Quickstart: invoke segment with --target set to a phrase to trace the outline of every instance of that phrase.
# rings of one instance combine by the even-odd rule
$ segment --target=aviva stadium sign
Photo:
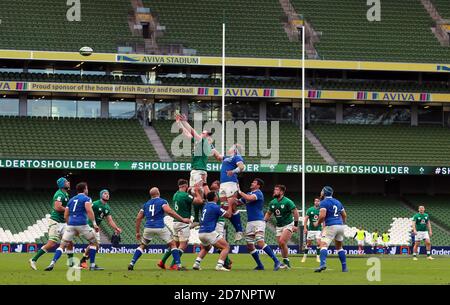
[[[116,170],[139,171],[191,171],[191,164],[184,162],[164,162],[142,161],[81,160],[51,160],[29,159],[0,159],[0,169],[45,169],[68,170],[78,169],[79,170]],[[390,165],[328,165],[306,164],[306,173],[317,174],[352,174],[375,175],[450,175],[450,166],[412,166]],[[246,165],[246,172],[277,173],[286,173],[297,174],[302,172],[302,168],[301,164],[271,164],[271,165],[255,163],[250,163]],[[208,171],[215,172],[220,171],[221,163],[208,163],[207,167]]]

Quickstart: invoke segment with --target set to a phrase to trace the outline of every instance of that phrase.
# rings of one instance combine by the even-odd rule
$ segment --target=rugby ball
[[[93,49],[91,47],[85,46],[81,48],[80,47],[79,53],[83,56],[89,56],[93,53]]]

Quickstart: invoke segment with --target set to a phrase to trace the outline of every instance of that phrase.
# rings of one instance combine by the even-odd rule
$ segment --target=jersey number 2
[[[337,212],[338,209],[336,205],[333,205],[334,212],[334,216],[336,217],[340,216],[337,214]]]

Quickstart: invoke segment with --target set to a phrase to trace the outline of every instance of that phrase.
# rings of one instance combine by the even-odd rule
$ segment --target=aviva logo
[[[138,57],[130,56],[121,55],[117,55],[116,61],[117,60],[119,62],[140,62],[140,59]]]
[[[441,65],[437,65],[437,71],[443,71],[450,72],[450,67],[448,66]]]

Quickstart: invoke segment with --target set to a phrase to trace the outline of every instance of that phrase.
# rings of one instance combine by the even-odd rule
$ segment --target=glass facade
[[[194,101],[189,101],[188,106],[189,119],[192,120],[194,119],[194,114],[201,114],[202,117],[202,121],[220,120],[221,116],[221,103],[216,101],[209,101],[198,100]]]
[[[292,103],[271,102],[267,102],[267,119],[270,120],[291,121],[293,116],[293,108]]]
[[[135,101],[113,101],[109,102],[109,117],[112,118],[134,118],[136,113],[136,105]]]
[[[0,116],[11,115],[19,115],[19,100],[18,98],[6,97],[0,97]]]
[[[100,101],[90,100],[82,100],[77,102],[77,117],[84,118],[96,118],[100,117],[101,113],[101,103]]]
[[[236,100],[232,101],[228,101],[226,104],[226,117],[230,117],[234,120],[247,120],[258,119],[259,115],[259,106],[258,101],[249,101]]]
[[[343,122],[347,124],[379,124],[386,125],[402,123],[411,123],[411,112],[409,106],[392,106],[390,107],[386,105],[365,105],[345,104],[343,108]]]
[[[309,109],[310,117],[310,122],[313,123],[335,123],[336,121],[336,105],[334,104],[316,104],[310,106],[310,111]]]
[[[29,97],[27,103],[27,115],[30,116],[42,116],[47,117],[51,116],[51,99],[49,99],[45,97]]]
[[[29,97],[27,104],[27,115],[30,116],[67,117],[92,118],[96,118],[100,117],[101,111],[101,102],[94,100],[75,100],[77,99],[47,98],[42,96],[40,97]]]
[[[421,124],[442,124],[443,122],[443,110],[442,106],[422,106],[418,108],[418,123]]]
[[[155,111],[153,118],[157,120],[173,120],[175,117],[175,113],[180,113],[180,101],[178,100],[158,100],[154,105],[154,113]]]
[[[77,115],[77,101],[75,100],[67,100],[53,99],[51,102],[51,116],[54,117],[76,117]]]

